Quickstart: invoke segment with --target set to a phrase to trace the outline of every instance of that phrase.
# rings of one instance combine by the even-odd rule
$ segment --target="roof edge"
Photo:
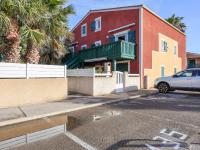
[[[77,27],[77,26],[81,24],[81,23],[89,14],[99,12],[112,11],[121,10],[138,9],[143,8],[145,9],[157,17],[161,20],[163,21],[170,26],[176,30],[180,33],[184,35],[185,37],[186,35],[186,34],[174,26],[168,22],[163,18],[154,12],[146,6],[142,4],[141,5],[129,6],[121,7],[109,8],[103,9],[99,9],[89,10],[86,14],[75,26],[71,31],[73,32]]]
[[[81,23],[89,14],[98,12],[113,11],[119,10],[123,10],[126,9],[124,10],[134,9],[138,9],[143,7],[143,5],[134,5],[136,6],[131,6],[119,7],[109,8],[103,9],[99,9],[89,10],[86,14],[75,26],[71,31],[73,32],[77,27],[77,26],[81,24]]]
[[[165,20],[165,19],[160,16],[147,7],[148,6],[142,5],[142,7],[154,15],[160,19],[173,28],[185,36],[186,36],[186,33],[183,32],[173,25]]]

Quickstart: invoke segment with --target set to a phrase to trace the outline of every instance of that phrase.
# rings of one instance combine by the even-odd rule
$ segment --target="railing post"
[[[67,76],[67,65],[64,65],[64,78],[68,77]]]
[[[29,70],[28,66],[29,68],[29,63],[26,63],[26,79],[29,79],[29,73],[28,68]]]

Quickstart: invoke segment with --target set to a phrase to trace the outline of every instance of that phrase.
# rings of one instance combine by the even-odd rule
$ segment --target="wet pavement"
[[[73,119],[72,123],[68,131],[79,139],[75,139],[71,136],[61,135],[54,141],[55,137],[50,139],[36,142],[16,148],[14,150],[38,150],[42,149],[63,150],[73,149],[77,150],[85,149],[84,145],[92,147],[93,149],[112,150],[130,150],[134,149],[139,150],[171,150],[175,149],[182,150],[188,149],[195,150],[200,150],[200,93],[192,94],[176,92],[168,94],[156,94],[139,98],[122,101],[93,108],[67,113]],[[49,141],[53,141],[54,146],[50,146],[53,144]]]
[[[54,113],[69,112],[75,110],[83,109],[89,107],[97,106],[102,104],[103,103],[108,103],[113,101],[122,99],[126,99],[133,96],[156,93],[158,91],[152,90],[139,90],[141,91],[136,91],[125,93],[112,94],[99,96],[93,97],[79,94],[71,93],[66,100],[59,101],[53,102],[48,102],[40,104],[28,105],[21,106],[10,108],[0,108],[0,124],[3,122],[12,120],[17,119],[24,119],[32,117],[46,115]]]

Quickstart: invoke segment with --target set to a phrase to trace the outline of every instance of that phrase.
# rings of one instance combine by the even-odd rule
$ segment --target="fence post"
[[[29,63],[26,63],[26,79],[29,79],[29,75],[28,72],[29,74],[28,69]]]
[[[66,78],[67,74],[67,65],[64,65],[64,78]]]
[[[94,66],[93,69],[93,77],[95,77],[96,71]]]

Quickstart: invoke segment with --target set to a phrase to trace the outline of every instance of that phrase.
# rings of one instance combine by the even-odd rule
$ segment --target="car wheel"
[[[159,84],[158,87],[159,93],[168,93],[170,88],[169,89],[169,85],[167,83],[163,82]]]

